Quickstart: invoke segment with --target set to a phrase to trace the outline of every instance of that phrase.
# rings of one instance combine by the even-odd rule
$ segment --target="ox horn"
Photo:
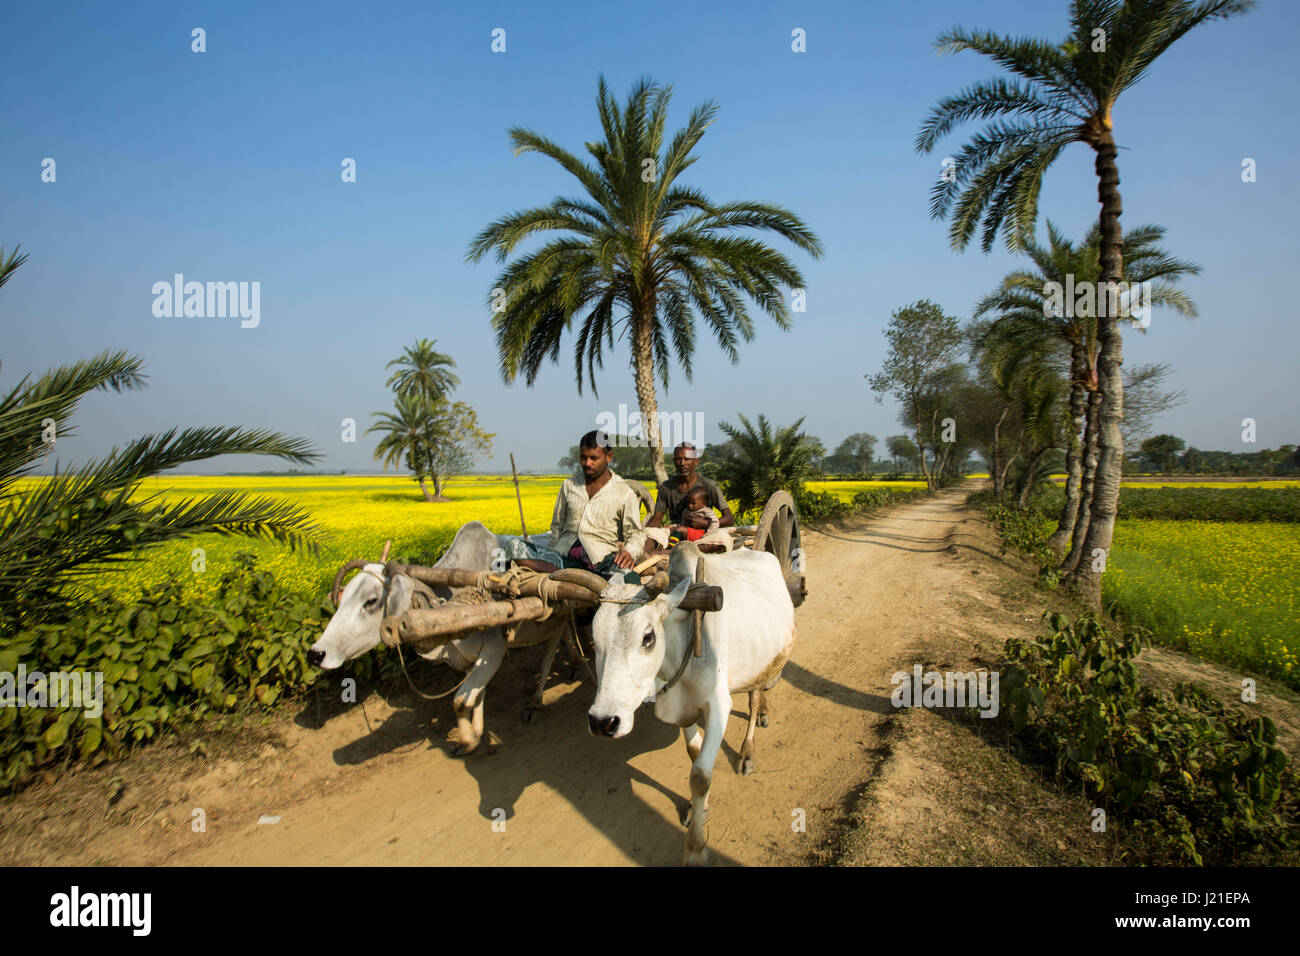
[[[369,562],[359,558],[350,560],[343,565],[336,574],[331,592],[331,599],[337,609],[342,587],[342,579],[349,571],[359,569],[363,567]]]

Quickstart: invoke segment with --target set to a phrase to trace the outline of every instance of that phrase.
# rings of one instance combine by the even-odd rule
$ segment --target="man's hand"
[[[635,562],[632,555],[625,549],[618,552],[614,559],[614,563],[619,567],[625,569],[629,569],[633,567]]]
[[[703,515],[689,514],[686,517],[686,523],[685,527],[689,527],[698,530],[704,530],[708,528],[709,522]]]

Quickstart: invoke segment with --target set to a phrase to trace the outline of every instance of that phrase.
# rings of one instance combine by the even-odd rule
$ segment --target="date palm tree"
[[[942,52],[972,50],[987,56],[1016,77],[984,81],[940,101],[920,129],[915,148],[926,153],[959,124],[975,119],[991,121],[957,153],[951,176],[934,184],[930,211],[935,218],[951,217],[949,237],[955,247],[964,248],[979,228],[983,251],[989,251],[999,231],[1013,250],[1032,237],[1043,175],[1068,145],[1082,142],[1094,150],[1100,212],[1099,278],[1102,283],[1118,283],[1124,275],[1120,218],[1122,207],[1112,113],[1121,94],[1137,83],[1172,44],[1203,22],[1237,15],[1254,7],[1252,0],[1073,0],[1070,7],[1070,36],[1061,44],[957,28],[939,37],[937,45]],[[1080,561],[1070,580],[1084,598],[1098,605],[1104,556],[1109,552],[1118,502],[1123,453],[1120,425],[1123,416],[1122,351],[1117,304],[1108,295],[1098,320],[1099,423],[1097,471],[1084,553],[1101,556],[1103,561]]]
[[[600,77],[597,102],[604,140],[587,144],[594,166],[536,132],[516,127],[508,132],[516,154],[533,151],[552,158],[577,179],[585,196],[555,198],[549,205],[508,213],[483,230],[468,247],[467,260],[474,262],[491,252],[503,263],[525,240],[555,230],[564,234],[517,258],[501,272],[492,302],[502,377],[508,384],[521,375],[531,387],[545,359],[558,363],[562,337],[578,323],[572,356],[580,395],[585,377],[595,395],[595,371],[618,338],[628,337],[637,399],[657,481],[666,480],[654,377],[666,388],[673,358],[691,380],[698,314],[732,364],[739,362],[738,343],[754,338],[754,325],[745,304],[748,297],[783,330],[791,327],[790,310],[779,287],[804,288],[803,276],[787,257],[752,236],[732,234],[745,229],[772,231],[817,258],[822,253],[818,238],[790,211],[769,203],[743,201],[715,204],[699,190],[678,181],[695,159],[691,154],[718,110],[712,101],[696,109],[669,143],[664,134],[671,89],[644,78],[636,83],[622,111]]]
[[[1079,246],[1072,242],[1048,220],[1048,245],[1026,240],[1023,250],[1034,267],[1009,272],[998,289],[983,298],[976,306],[975,319],[996,316],[982,331],[977,347],[991,350],[1018,349],[1052,356],[1069,386],[1065,500],[1049,545],[1059,556],[1072,537],[1078,545],[1062,569],[1073,570],[1086,535],[1096,459],[1097,416],[1100,396],[1097,368],[1097,315],[1073,309],[1053,310],[1051,283],[1062,289],[1096,283],[1099,270],[1100,228],[1095,223]],[[1185,275],[1200,274],[1200,265],[1173,258],[1158,245],[1165,235],[1163,227],[1146,224],[1127,231],[1123,237],[1125,280],[1131,284],[1150,283],[1150,307],[1165,306],[1191,318],[1197,314],[1195,304],[1187,293],[1173,285]]]
[[[795,494],[801,489],[805,480],[815,476],[815,440],[800,432],[804,417],[783,428],[775,427],[760,413],[757,428],[742,414],[738,414],[740,428],[721,421],[718,426],[727,436],[736,452],[719,466],[719,476],[728,497],[737,500],[737,513],[741,515],[761,508],[774,492],[783,489]]]
[[[459,378],[449,370],[457,366],[450,356],[436,351],[436,341],[421,338],[413,345],[405,348],[402,356],[389,362],[385,367],[399,366],[398,370],[387,380],[386,385],[399,393],[416,393],[425,395],[432,401],[446,396],[460,384]]]

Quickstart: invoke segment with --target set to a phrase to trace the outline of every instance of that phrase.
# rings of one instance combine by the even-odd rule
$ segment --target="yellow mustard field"
[[[393,539],[393,558],[428,559],[445,549],[462,523],[477,519],[497,533],[520,534],[520,519],[513,481],[507,476],[469,476],[451,480],[442,489],[449,502],[426,503],[416,482],[407,476],[162,476],[143,481],[136,500],[157,494],[164,501],[225,491],[268,497],[307,510],[319,527],[320,556],[293,550],[274,542],[211,533],[147,550],[141,560],[121,571],[102,572],[95,580],[119,588],[123,597],[169,572],[179,573],[193,595],[215,585],[234,554],[242,550],[255,552],[258,562],[289,588],[324,595],[340,563],[359,556],[377,560],[387,539]],[[555,500],[564,476],[520,477],[520,488],[529,534],[548,532]],[[31,477],[18,487],[39,481]]]
[[[886,480],[878,481],[835,481],[809,481],[805,483],[805,488],[810,491],[831,493],[837,496],[841,501],[849,502],[857,492],[870,489],[892,488],[901,489],[922,489],[926,486],[924,481],[905,480],[893,481]]]
[[[1294,685],[1300,676],[1300,554],[1300,525],[1292,523],[1179,521],[1123,519],[1117,523],[1113,546],[1103,581],[1104,598],[1115,601],[1132,621],[1152,628],[1163,640],[1206,658],[1279,677]]]

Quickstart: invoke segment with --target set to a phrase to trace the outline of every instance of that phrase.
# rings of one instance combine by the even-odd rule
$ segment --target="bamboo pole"
[[[513,452],[511,452],[510,456],[513,478],[515,487],[521,522],[521,526],[524,538],[528,539],[528,534],[524,517],[520,487]]]

